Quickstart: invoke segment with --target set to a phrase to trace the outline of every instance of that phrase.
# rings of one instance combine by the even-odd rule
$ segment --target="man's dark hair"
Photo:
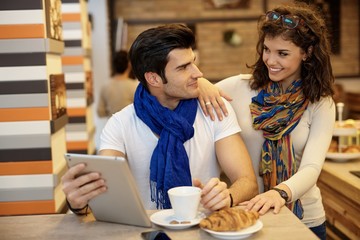
[[[131,47],[129,52],[129,56],[135,77],[148,89],[145,77],[145,72],[154,72],[160,75],[165,84],[167,81],[165,75],[165,68],[168,62],[168,54],[175,49],[184,49],[193,48],[195,44],[195,37],[192,31],[187,26],[180,24],[170,24],[152,28],[151,28],[138,35]]]

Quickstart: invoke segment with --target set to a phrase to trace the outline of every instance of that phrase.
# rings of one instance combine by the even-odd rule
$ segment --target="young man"
[[[192,49],[196,39],[190,29],[183,25],[177,24],[172,24],[149,29],[140,34],[133,43],[129,55],[135,76],[140,82],[135,94],[134,103],[111,117],[102,132],[99,155],[125,156],[133,173],[142,197],[146,209],[171,208],[168,196],[166,191],[174,186],[192,185],[202,187],[202,198],[201,202],[206,209],[215,210],[235,205],[243,201],[248,200],[257,194],[258,190],[256,179],[249,155],[239,134],[240,130],[235,115],[228,102],[229,116],[222,121],[212,121],[204,115],[197,100],[199,93],[197,81],[203,75],[195,64],[195,55]],[[76,209],[81,209],[85,207],[90,199],[106,191],[106,184],[96,172],[76,178],[74,177],[84,168],[83,164],[71,168],[62,178],[63,188],[70,206]],[[233,184],[228,188],[226,183],[218,180],[222,169]]]

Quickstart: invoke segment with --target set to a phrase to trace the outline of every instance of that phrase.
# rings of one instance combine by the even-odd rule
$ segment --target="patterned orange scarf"
[[[280,84],[276,82],[270,82],[267,87],[260,91],[258,95],[252,98],[252,102],[250,105],[250,109],[252,116],[254,129],[263,131],[263,135],[265,139],[262,150],[262,157],[260,165],[260,174],[263,178],[265,191],[269,190],[294,175],[297,171],[294,149],[290,133],[296,127],[308,105],[309,100],[305,98],[301,87],[302,83],[301,79],[292,83],[284,93]],[[291,210],[301,219],[303,218],[303,211],[300,199],[286,206]]]

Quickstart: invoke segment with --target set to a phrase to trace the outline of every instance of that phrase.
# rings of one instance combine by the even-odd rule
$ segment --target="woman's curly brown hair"
[[[326,24],[320,13],[313,7],[304,3],[296,3],[293,5],[281,6],[272,10],[282,15],[292,15],[297,16],[304,20],[305,24],[292,29],[284,28],[280,21],[266,21],[265,15],[261,16],[258,21],[259,39],[257,45],[257,61],[252,65],[247,67],[252,69],[254,79],[251,83],[251,88],[257,90],[263,88],[271,81],[269,77],[268,70],[262,59],[265,38],[268,37],[272,38],[280,36],[285,40],[289,40],[308,54],[307,59],[302,62],[301,71],[301,77],[303,81],[303,91],[306,97],[312,102],[319,101],[321,97],[329,96],[333,96],[334,92],[333,88],[334,80],[330,58],[331,51]]]

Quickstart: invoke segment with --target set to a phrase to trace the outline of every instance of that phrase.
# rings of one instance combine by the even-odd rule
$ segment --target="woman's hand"
[[[215,121],[215,118],[213,108],[215,111],[217,116],[220,121],[223,119],[223,115],[227,116],[228,114],[227,110],[222,98],[223,96],[226,100],[230,101],[233,99],[225,93],[206,79],[204,78],[200,78],[198,79],[199,91],[200,93],[198,99],[200,103],[202,109],[205,115],[208,116],[210,115],[211,120]]]
[[[246,205],[246,210],[258,211],[260,215],[262,215],[266,213],[270,208],[274,208],[273,213],[278,214],[281,208],[281,207],[285,205],[285,201],[276,190],[270,190],[268,191],[260,194],[256,196],[249,201],[239,204],[242,205]]]

